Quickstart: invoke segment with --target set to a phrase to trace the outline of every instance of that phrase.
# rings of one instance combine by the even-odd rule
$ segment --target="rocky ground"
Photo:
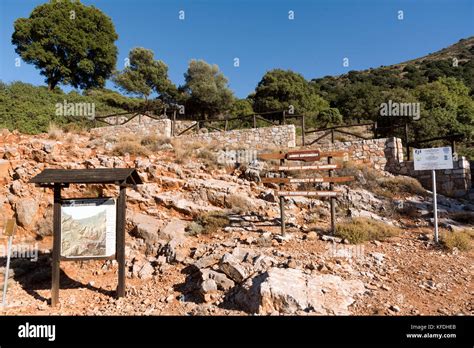
[[[65,134],[30,136],[0,130],[0,157],[8,167],[0,181],[0,206],[3,217],[15,217],[19,226],[14,245],[38,245],[38,261],[14,257],[8,293],[8,305],[1,314],[116,315],[202,315],[293,314],[414,315],[459,314],[470,315],[474,314],[473,251],[448,250],[432,242],[431,205],[429,197],[410,195],[389,197],[375,193],[361,186],[339,186],[342,194],[338,201],[338,218],[365,216],[401,228],[401,234],[382,240],[353,245],[346,240],[328,235],[329,219],[328,201],[296,197],[287,200],[288,232],[285,238],[279,235],[279,207],[272,187],[260,184],[254,172],[240,168],[216,166],[210,150],[200,150],[196,144],[162,143],[148,156],[113,155],[116,139],[92,139],[86,134]],[[52,208],[52,192],[29,185],[28,180],[46,168],[97,168],[102,167],[136,167],[145,183],[128,191],[126,255],[127,261],[127,297],[119,299],[113,298],[118,274],[116,261],[61,262],[60,307],[50,308],[50,263]],[[473,227],[449,219],[450,212],[474,212],[474,203],[439,196],[439,204],[442,230],[451,231]],[[66,197],[115,195],[115,188],[72,186],[64,192]],[[207,233],[200,230],[199,219],[215,211],[226,217],[226,223]]]

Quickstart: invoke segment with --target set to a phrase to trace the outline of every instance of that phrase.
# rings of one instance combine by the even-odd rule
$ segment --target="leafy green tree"
[[[318,95],[316,89],[301,75],[290,70],[275,69],[266,73],[258,84],[253,97],[254,101],[254,110],[257,112],[266,112],[287,110],[292,106],[296,114],[315,115],[321,111],[329,108],[329,103]]]
[[[421,104],[421,118],[419,122],[414,122],[415,136],[418,140],[458,133],[464,134],[465,138],[469,140],[473,139],[474,133],[474,102],[469,95],[469,89],[464,85],[462,81],[451,77],[447,78],[441,78],[437,81],[419,86],[415,89],[415,93]]]
[[[206,119],[209,117],[218,115],[231,109],[234,98],[233,93],[229,88],[227,78],[219,70],[218,65],[211,65],[202,60],[191,60],[187,72],[184,74],[185,78],[185,85],[180,89],[186,94],[186,113],[191,114],[198,115],[202,118]]]
[[[154,59],[154,54],[152,50],[139,47],[132,49],[129,53],[129,65],[123,70],[115,74],[114,81],[119,87],[124,92],[142,97],[147,100],[151,93],[155,92],[161,96],[167,98],[174,94],[176,88],[168,78],[168,67],[163,61]]]
[[[14,32],[12,36],[12,44],[16,46],[15,50],[25,62],[35,65],[46,78],[49,90],[53,90],[58,84],[71,85],[76,88],[102,87],[110,76],[116,64],[117,49],[114,43],[118,37],[110,18],[93,6],[86,6],[78,1],[68,0],[57,1],[51,0],[50,2],[39,6],[34,9],[28,18],[18,18],[14,24]]]
[[[244,116],[253,114],[253,109],[251,100],[247,99],[239,99],[235,100],[229,113],[233,116]]]
[[[337,108],[329,108],[321,111],[317,118],[318,126],[323,127],[328,127],[336,125],[343,123],[343,118],[341,114]]]
[[[367,120],[369,119],[374,120],[378,117],[380,104],[382,102],[381,89],[369,83],[356,82],[341,89],[335,101],[335,105],[341,112],[347,122],[354,119],[361,120]]]

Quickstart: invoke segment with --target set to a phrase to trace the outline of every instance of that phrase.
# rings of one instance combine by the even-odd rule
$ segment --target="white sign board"
[[[453,169],[453,160],[451,147],[442,147],[440,148],[414,149],[414,170],[428,170],[449,169]]]
[[[114,198],[99,198],[97,199],[77,199],[63,200],[61,206],[61,256],[70,258],[93,257],[105,257],[115,255],[116,239],[116,206]]]

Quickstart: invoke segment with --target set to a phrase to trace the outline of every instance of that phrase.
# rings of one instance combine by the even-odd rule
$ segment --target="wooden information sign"
[[[60,268],[60,261],[81,261],[87,259],[116,259],[118,264],[118,274],[117,297],[125,297],[125,234],[126,212],[126,188],[135,186],[143,183],[135,168],[102,168],[98,169],[75,169],[71,170],[57,169],[46,169],[29,181],[41,187],[52,188],[54,192],[53,223],[52,279],[51,300],[51,305],[56,306],[59,302]],[[111,184],[119,186],[119,194],[113,207],[114,211],[110,212],[110,207],[103,213],[112,216],[112,220],[105,220],[110,226],[110,221],[115,222],[115,227],[111,226],[115,231],[114,238],[110,238],[110,230],[106,238],[116,245],[106,246],[103,253],[93,253],[85,257],[65,257],[61,255],[61,237],[63,223],[62,214],[68,219],[73,218],[73,211],[64,210],[62,206],[67,206],[67,200],[61,198],[61,189],[66,188],[71,184]],[[103,223],[105,217],[101,216],[96,223]],[[74,240],[74,234],[70,238]]]
[[[335,231],[335,198],[341,193],[334,190],[334,184],[339,183],[352,181],[355,177],[349,176],[337,177],[333,176],[334,170],[342,168],[341,164],[333,163],[333,157],[342,157],[344,162],[349,160],[349,151],[332,151],[322,152],[318,149],[312,150],[290,151],[286,153],[281,152],[277,153],[269,153],[259,154],[258,158],[266,160],[280,160],[280,165],[272,170],[280,172],[280,177],[272,177],[262,178],[262,183],[270,183],[279,184],[279,189],[276,195],[280,197],[281,231],[282,235],[285,235],[285,220],[284,197],[298,196],[315,197],[322,198],[326,197],[330,199],[331,219],[331,230],[334,235]],[[321,191],[303,191],[285,190],[284,186],[290,184],[298,184],[301,183],[329,183],[329,190]],[[328,170],[330,176],[326,177],[317,177],[295,178],[285,177],[285,171],[310,171],[314,172]],[[284,165],[285,160],[295,161],[312,162],[319,161],[323,157],[327,157],[327,164],[293,165]]]

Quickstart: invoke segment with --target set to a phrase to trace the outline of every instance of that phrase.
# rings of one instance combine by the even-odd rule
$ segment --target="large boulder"
[[[251,313],[268,314],[278,313],[285,314],[299,314],[304,312],[325,315],[346,315],[350,314],[348,307],[355,301],[353,296],[364,293],[364,284],[359,280],[344,280],[339,276],[324,274],[314,276],[308,275],[297,269],[286,269],[273,267],[266,272],[255,277],[248,279],[234,297],[234,301],[243,309]]]
[[[231,254],[226,253],[222,258],[219,264],[219,270],[225,274],[234,281],[238,283],[242,282],[250,275],[250,271],[248,267],[241,262],[237,257]]]
[[[131,223],[134,227],[133,230],[133,234],[137,237],[141,238],[145,241],[147,245],[152,245],[159,241],[158,231],[165,223],[161,220],[149,215],[138,213],[131,213],[128,218]]]
[[[23,227],[27,227],[31,225],[35,220],[36,215],[38,211],[39,206],[37,201],[31,197],[27,199],[20,199],[16,204],[16,215],[18,224]]]

